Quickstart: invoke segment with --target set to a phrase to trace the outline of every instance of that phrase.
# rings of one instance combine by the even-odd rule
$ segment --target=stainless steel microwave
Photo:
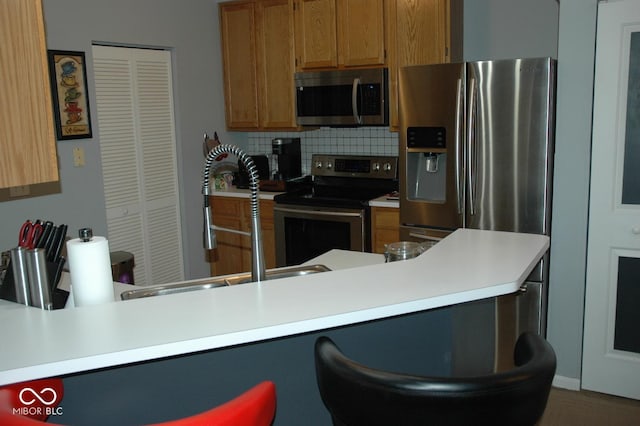
[[[295,73],[296,107],[297,124],[304,126],[326,126],[335,127],[358,126],[387,126],[389,122],[388,115],[388,72],[385,67],[375,69],[344,70]]]

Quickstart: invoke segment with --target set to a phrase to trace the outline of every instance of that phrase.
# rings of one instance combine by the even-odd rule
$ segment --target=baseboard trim
[[[553,388],[554,387],[571,390],[578,391],[581,389],[581,383],[580,379],[573,378],[555,375],[552,384]]]

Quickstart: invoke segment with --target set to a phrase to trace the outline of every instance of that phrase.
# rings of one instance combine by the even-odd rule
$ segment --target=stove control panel
[[[393,179],[397,178],[398,158],[390,156],[372,156],[340,155],[312,154],[312,175],[317,176],[351,177],[362,178],[372,178]]]

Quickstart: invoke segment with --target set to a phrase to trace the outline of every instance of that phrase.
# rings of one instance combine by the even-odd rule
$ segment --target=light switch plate
[[[82,147],[74,147],[73,150],[73,159],[74,167],[84,167],[85,163],[85,159],[84,150]]]

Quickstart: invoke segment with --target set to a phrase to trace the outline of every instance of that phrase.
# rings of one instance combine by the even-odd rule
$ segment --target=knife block
[[[57,263],[49,261],[46,262],[46,267],[49,280],[53,288],[51,290],[51,298],[53,305],[53,309],[61,309],[65,306],[69,293],[66,291],[55,287],[60,278],[65,261],[62,257],[60,262]],[[11,262],[10,261],[3,281],[0,287],[0,298],[6,300],[17,303],[14,274]]]

